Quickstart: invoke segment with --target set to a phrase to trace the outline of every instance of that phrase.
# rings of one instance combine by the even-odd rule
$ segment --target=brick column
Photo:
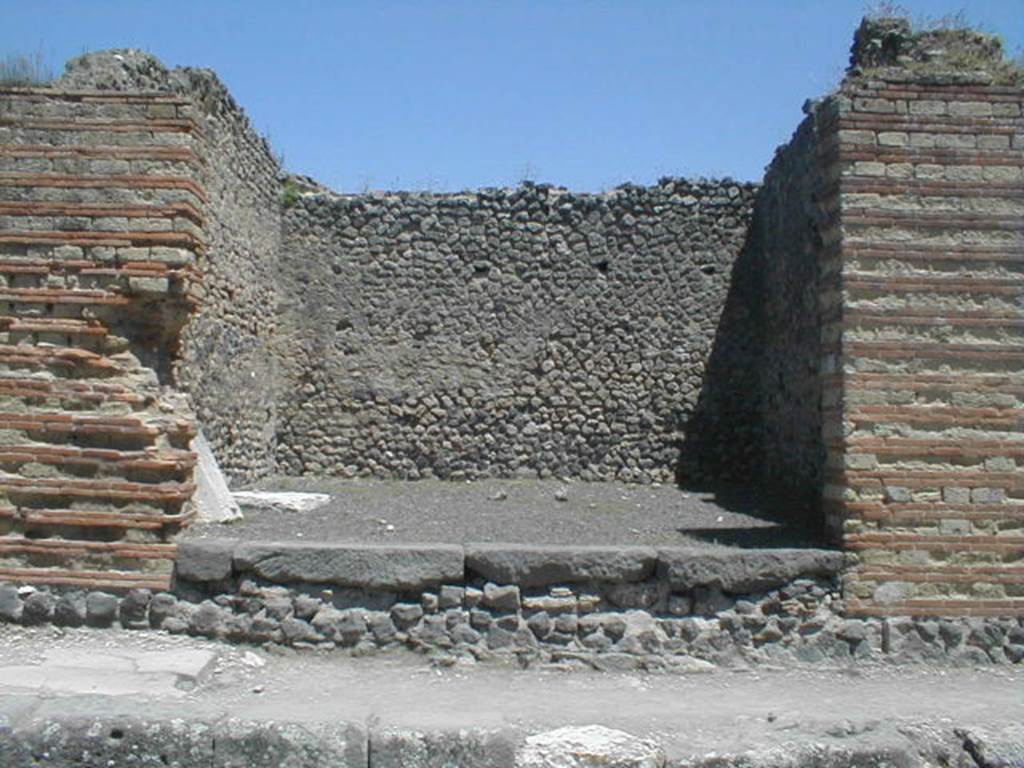
[[[828,449],[825,509],[830,530],[860,561],[846,578],[847,605],[854,614],[1024,615],[1024,156],[1023,89],[1017,84],[997,84],[990,75],[917,73],[913,68],[891,67],[848,78],[837,95],[821,105],[822,154],[831,186],[823,202],[827,216],[821,290],[824,365],[824,436]]]
[[[164,93],[5,88],[0,91],[0,465],[0,581],[110,588],[167,588],[176,548],[169,536],[190,519],[194,455],[188,444],[196,429],[188,404],[172,390],[169,373],[179,333],[191,308],[195,255],[203,249],[205,192],[195,180],[202,161],[195,151],[199,133],[187,99]]]

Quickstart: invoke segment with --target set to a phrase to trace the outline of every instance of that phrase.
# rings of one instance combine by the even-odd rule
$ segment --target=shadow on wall
[[[783,539],[819,538],[823,533],[821,502],[825,450],[821,433],[820,320],[818,306],[818,278],[821,249],[818,196],[822,184],[816,159],[816,136],[813,118],[807,117],[788,144],[778,150],[755,202],[753,220],[743,247],[733,265],[727,298],[717,328],[695,411],[685,426],[676,468],[676,481],[683,489],[711,491],[722,506],[779,523]]]
[[[685,489],[701,491],[749,487],[759,476],[760,441],[757,433],[759,401],[755,395],[758,385],[757,361],[762,340],[761,278],[756,267],[757,256],[755,228],[756,216],[742,248],[732,267],[729,289],[705,368],[702,385],[694,412],[685,425],[676,470],[676,482]]]

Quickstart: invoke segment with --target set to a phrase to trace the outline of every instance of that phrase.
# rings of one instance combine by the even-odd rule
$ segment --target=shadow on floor
[[[718,527],[680,527],[676,531],[687,536],[714,544],[744,548],[819,548],[827,546],[823,528],[820,522],[818,511],[814,506],[795,502],[782,494],[757,489],[720,486],[713,489],[703,488],[704,493],[713,493],[715,504],[728,511],[746,515],[759,520],[759,524],[743,527],[726,528]]]

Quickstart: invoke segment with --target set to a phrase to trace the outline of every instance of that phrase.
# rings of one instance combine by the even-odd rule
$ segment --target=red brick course
[[[167,589],[175,546],[163,541],[191,519],[195,454],[187,447],[196,427],[189,415],[169,412],[154,377],[130,356],[120,356],[110,328],[135,324],[138,335],[161,339],[167,330],[146,324],[161,322],[152,304],[187,305],[199,277],[193,262],[201,251],[206,197],[201,180],[203,131],[189,113],[190,101],[177,96],[0,88],[4,109],[0,124],[14,133],[15,142],[0,145],[0,158],[12,161],[0,175],[0,214],[9,224],[0,233],[0,305],[0,429],[6,437],[0,448],[0,520],[9,532],[0,538],[0,580],[113,589]],[[21,172],[19,162],[37,160],[52,164],[52,172]],[[45,116],[53,104],[75,106],[75,119]],[[100,405],[124,410],[128,415],[96,413]],[[69,219],[72,227],[55,229],[51,222]],[[160,143],[167,134],[177,134],[174,145]],[[47,377],[25,379],[26,368]],[[102,143],[82,145],[86,134]],[[31,343],[38,338],[62,345]],[[59,196],[64,189],[82,194]]]
[[[843,580],[848,611],[853,615],[996,616],[1024,614],[1024,386],[1024,308],[1024,239],[1024,216],[1014,213],[1024,195],[1024,152],[1015,142],[1024,131],[1020,107],[1024,94],[1019,87],[945,85],[848,79],[837,96],[821,108],[822,161],[836,170],[823,196],[823,207],[831,213],[823,256],[824,354],[836,363],[822,381],[832,400],[824,413],[828,456],[826,512],[835,538],[861,559]]]

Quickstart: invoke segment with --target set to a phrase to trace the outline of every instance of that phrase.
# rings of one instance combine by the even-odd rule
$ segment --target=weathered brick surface
[[[196,255],[204,250],[204,192],[195,175],[203,165],[194,148],[198,131],[193,119],[177,114],[188,102],[163,96],[13,89],[0,92],[0,466],[0,578],[26,582],[87,586],[164,588],[168,584],[175,548],[166,537],[189,520],[194,455],[187,447],[195,429],[189,408],[166,385],[171,350],[190,305]]]
[[[165,588],[175,548],[165,542],[192,516],[194,454],[188,448],[199,418],[228,475],[245,480],[272,470],[274,429],[269,338],[273,325],[279,201],[278,164],[214,74],[200,70],[168,71],[148,55],[103,53],[70,62],[64,77],[51,88],[0,90],[0,578],[40,583]]]
[[[990,616],[1024,614],[1024,307],[1024,152],[1014,139],[1024,128],[1021,116],[1022,89],[980,82],[937,84],[903,73],[896,82],[883,71],[848,78],[838,93],[819,107],[823,161],[833,169],[834,185],[827,196],[826,264],[821,286],[825,370],[826,512],[832,535],[859,558],[845,579],[844,592],[851,613]]]

